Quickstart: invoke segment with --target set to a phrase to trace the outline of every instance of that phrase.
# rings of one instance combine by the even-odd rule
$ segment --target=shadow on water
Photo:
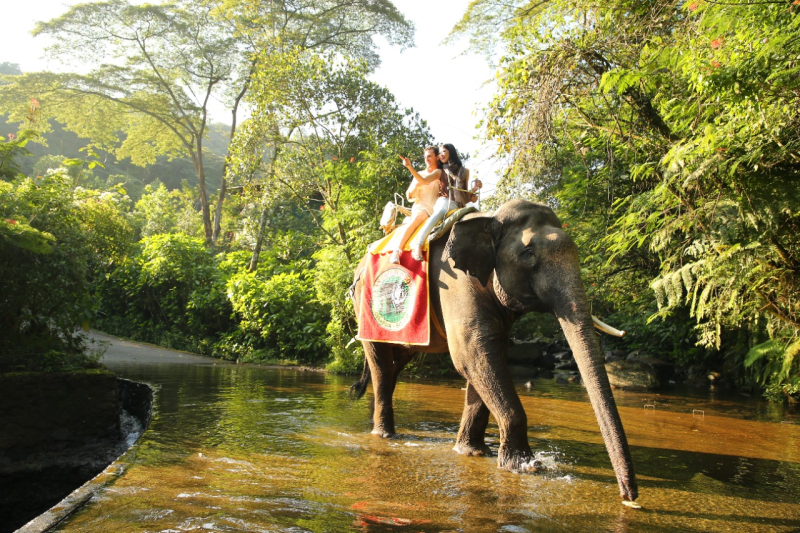
[[[590,406],[583,399],[579,389],[532,391],[521,398],[528,414],[531,443],[551,468],[536,475],[518,475],[496,469],[494,459],[463,457],[451,452],[463,401],[459,383],[399,383],[396,392],[396,417],[399,434],[391,440],[369,435],[369,391],[364,401],[349,401],[346,392],[353,378],[257,367],[179,365],[114,361],[108,367],[126,378],[147,381],[159,387],[150,428],[133,449],[129,470],[60,528],[64,531],[361,531],[365,532],[414,531],[792,531],[800,527],[800,426],[744,419],[745,410],[731,404],[722,409],[702,400],[681,401],[681,409],[643,410],[637,397],[624,397],[620,408],[639,477],[641,511],[620,506],[616,482]],[[487,441],[495,451],[499,443],[497,427],[490,424]],[[706,410],[703,419],[691,418],[694,407]],[[735,416],[720,416],[728,408]]]

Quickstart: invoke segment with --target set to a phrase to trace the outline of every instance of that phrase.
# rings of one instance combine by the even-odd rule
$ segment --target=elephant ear
[[[484,215],[464,219],[454,224],[444,251],[444,261],[452,260],[452,267],[477,278],[482,285],[486,286],[496,265],[496,247],[501,234],[502,224],[493,217]]]

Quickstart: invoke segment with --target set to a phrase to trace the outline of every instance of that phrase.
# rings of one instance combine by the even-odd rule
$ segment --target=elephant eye
[[[522,255],[527,258],[533,257],[535,253],[533,248],[528,248],[530,247],[526,248],[522,251]]]

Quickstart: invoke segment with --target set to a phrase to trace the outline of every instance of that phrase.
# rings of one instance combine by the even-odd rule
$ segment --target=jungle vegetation
[[[3,290],[0,372],[18,368],[56,369],[81,363],[80,328],[89,326],[136,339],[239,361],[278,361],[327,366],[332,371],[353,371],[361,365],[352,307],[345,295],[354,267],[367,243],[377,238],[380,209],[408,180],[393,154],[416,154],[433,140],[423,117],[398,105],[390,91],[367,79],[379,60],[372,39],[377,34],[402,47],[413,44],[413,27],[388,0],[298,1],[212,0],[141,6],[113,0],[74,7],[57,19],[39,24],[35,32],[57,37],[51,53],[89,65],[88,74],[22,73],[17,65],[0,64],[0,113],[6,113],[8,134],[0,142],[0,250]],[[625,339],[607,342],[609,348],[640,349],[676,363],[723,370],[739,386],[764,391],[771,399],[799,398],[800,384],[800,0],[748,2],[601,0],[590,5],[574,0],[518,1],[474,0],[450,38],[465,38],[497,68],[497,95],[482,113],[482,133],[506,168],[491,205],[520,196],[552,205],[582,250],[585,279],[595,313],[631,333]],[[520,322],[516,336],[555,336],[548,323],[530,319]],[[213,124],[208,117],[212,97],[231,111],[231,124]],[[239,121],[243,105],[251,111],[247,120]]]

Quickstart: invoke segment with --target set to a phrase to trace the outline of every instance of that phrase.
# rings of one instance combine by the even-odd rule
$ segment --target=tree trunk
[[[260,217],[259,228],[256,242],[249,267],[249,272],[253,272],[257,270],[260,252],[263,244],[264,232],[265,234],[268,217],[269,208],[265,206]]]
[[[199,191],[204,232],[205,238],[207,243],[211,243],[213,234],[210,213],[210,209],[206,189],[205,174],[202,151],[202,138],[198,137],[196,143],[197,153],[193,155],[193,159],[199,184]]]
[[[212,244],[216,244],[221,230],[221,225],[222,209],[227,190],[227,181],[226,176],[230,154],[230,145],[233,141],[237,126],[237,117],[238,107],[249,87],[249,81],[254,71],[255,66],[255,62],[253,62],[248,80],[240,93],[236,97],[232,111],[232,122],[229,139],[228,152],[222,167],[222,181],[217,204],[215,210],[214,225],[212,239]]]

